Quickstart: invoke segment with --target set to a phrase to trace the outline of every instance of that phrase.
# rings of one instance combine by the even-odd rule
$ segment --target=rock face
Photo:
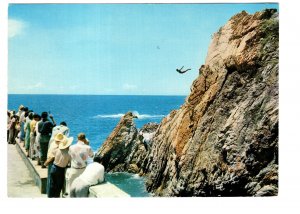
[[[277,195],[278,191],[278,36],[278,13],[274,10],[266,10],[252,15],[242,12],[232,17],[227,24],[214,34],[205,63],[199,70],[199,77],[192,83],[191,92],[184,104],[179,110],[171,112],[162,122],[154,137],[152,146],[148,159],[148,163],[144,171],[148,174],[147,189],[159,196],[245,196],[254,195],[258,196]]]
[[[127,113],[120,122],[97,153],[102,159],[107,171],[127,171],[147,175],[147,190],[158,196],[262,196],[277,195],[278,191],[278,41],[279,34],[278,13],[270,9],[250,15],[244,11],[232,17],[227,24],[214,34],[205,63],[199,70],[199,77],[192,83],[191,92],[180,109],[172,111],[169,115],[164,118],[159,126],[145,126],[139,133],[134,124],[132,113]]]
[[[152,123],[146,124],[139,132],[136,127],[134,121],[135,116],[131,112],[127,112],[121,119],[117,126],[106,140],[99,150],[96,155],[100,157],[105,168],[109,172],[119,172],[126,171],[132,173],[139,173],[143,174],[142,166],[145,165],[144,162],[147,158],[146,157],[151,146],[151,139],[159,124]]]

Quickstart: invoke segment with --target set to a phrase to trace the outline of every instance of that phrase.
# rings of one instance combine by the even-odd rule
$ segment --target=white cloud
[[[40,82],[36,83],[37,84],[27,86],[28,89],[34,89],[43,88],[44,86],[44,84]]]
[[[130,91],[138,88],[136,87],[138,86],[131,84],[127,84],[127,83],[123,85],[123,89],[126,90]]]
[[[9,19],[8,22],[8,38],[12,38],[22,33],[26,25],[23,21],[11,19]]]

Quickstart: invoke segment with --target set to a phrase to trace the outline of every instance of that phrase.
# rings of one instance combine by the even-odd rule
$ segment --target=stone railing
[[[97,198],[110,197],[129,197],[131,196],[116,186],[109,182],[105,182],[103,183],[98,185],[92,186],[89,189],[89,197]]]
[[[37,161],[31,160],[32,159],[26,157],[26,152],[24,146],[23,148],[23,143],[19,143],[18,139],[16,145],[17,150],[22,158],[29,171],[31,176],[33,179],[35,183],[39,188],[42,194],[46,194],[47,180],[47,168],[41,168],[41,166],[37,164]]]

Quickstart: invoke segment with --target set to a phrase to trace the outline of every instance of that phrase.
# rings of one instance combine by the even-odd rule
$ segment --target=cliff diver
[[[185,67],[183,65],[180,69],[176,69],[177,72],[181,74],[182,74],[192,69],[181,70]]]

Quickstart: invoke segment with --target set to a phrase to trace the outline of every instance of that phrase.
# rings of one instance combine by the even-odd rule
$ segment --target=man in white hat
[[[45,166],[48,166],[48,170],[47,185],[47,191],[46,191],[49,198],[49,191],[51,180],[50,173],[53,163],[55,157],[53,153],[54,150],[58,148],[60,143],[66,139],[66,136],[61,133],[58,133],[54,138],[54,142],[51,144],[50,144],[47,155],[47,159],[45,163]]]
[[[56,198],[60,197],[60,194],[62,190],[64,184],[65,176],[65,169],[70,161],[71,157],[68,152],[69,151],[69,147],[73,141],[73,137],[67,139],[64,135],[64,138],[59,144],[58,148],[55,148],[52,153],[54,157],[53,160],[54,158],[53,164],[50,171],[50,182],[48,194],[47,194],[49,198],[55,197]],[[44,163],[48,164],[48,161]]]

